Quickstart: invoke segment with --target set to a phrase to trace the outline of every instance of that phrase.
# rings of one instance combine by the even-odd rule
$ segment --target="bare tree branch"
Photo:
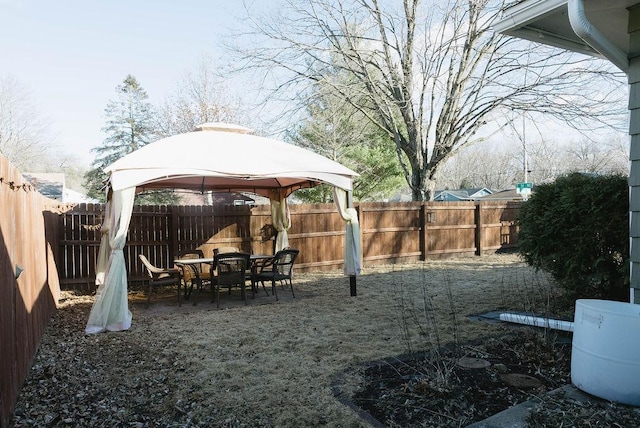
[[[19,169],[23,171],[30,170],[34,172],[45,169],[54,153],[50,137],[48,133],[48,124],[40,114],[31,99],[31,94],[13,77],[0,78],[0,153]]]
[[[357,79],[348,86],[333,84],[334,91],[387,134],[396,145],[397,155],[416,200],[430,199],[438,171],[450,158],[464,148],[487,137],[505,125],[505,117],[512,112],[535,112],[583,131],[605,126],[614,126],[624,121],[626,112],[618,93],[626,88],[621,75],[603,61],[496,35],[490,28],[505,5],[503,1],[451,0],[447,2],[418,0],[282,0],[278,15],[253,20],[253,30],[243,35],[252,40],[251,47],[235,47],[239,70],[261,71],[277,84],[271,88],[270,96],[289,101],[294,112],[299,112],[313,82],[328,81],[325,77],[336,64]]]

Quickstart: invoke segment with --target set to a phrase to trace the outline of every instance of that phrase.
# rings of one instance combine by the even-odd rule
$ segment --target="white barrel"
[[[640,406],[640,305],[622,302],[591,299],[578,299],[576,303],[572,347],[571,370],[571,380],[576,387],[588,393],[604,399],[634,406]]]

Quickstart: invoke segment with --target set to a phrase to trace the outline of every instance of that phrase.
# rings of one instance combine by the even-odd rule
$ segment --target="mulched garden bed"
[[[555,426],[588,427],[623,427],[636,426],[640,413],[640,409],[596,399],[579,400],[562,392],[548,393],[570,383],[571,342],[565,338],[545,335],[525,329],[512,334],[491,338],[438,352],[394,358],[372,363],[360,369],[363,381],[360,388],[347,402],[374,426],[401,427],[463,427],[482,420],[523,402],[537,398],[539,402],[533,406],[527,420],[527,427],[540,428]]]

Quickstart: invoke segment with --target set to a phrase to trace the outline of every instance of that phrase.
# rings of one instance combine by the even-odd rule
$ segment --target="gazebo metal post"
[[[353,297],[357,296],[356,275],[354,274],[349,275],[350,281],[350,296]],[[353,208],[353,198],[352,191],[348,191],[347,194],[347,207],[349,208]]]

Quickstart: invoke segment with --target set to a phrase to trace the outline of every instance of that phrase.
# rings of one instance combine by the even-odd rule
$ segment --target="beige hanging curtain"
[[[338,210],[345,222],[344,262],[344,271],[345,275],[353,276],[361,274],[361,255],[360,230],[357,212],[353,207],[349,207],[348,202],[348,193],[343,189],[334,186],[334,199]]]
[[[96,262],[96,272],[95,285],[99,287],[104,284],[105,271],[111,250],[109,244],[109,229],[110,231],[109,223],[111,220],[110,216],[111,208],[111,202],[109,198],[105,205],[104,217],[100,228],[101,236],[99,251]]]
[[[275,250],[276,252],[288,247],[289,247],[288,232],[291,223],[289,211],[285,194],[284,191],[274,190],[270,198],[271,213],[273,226],[276,228],[277,232]]]
[[[96,297],[85,329],[85,333],[92,334],[107,331],[120,331],[129,329],[131,325],[132,315],[128,308],[127,291],[127,274],[123,250],[132,213],[135,193],[135,187],[117,191],[113,191],[109,203],[109,217],[108,240],[102,240],[99,254],[109,253],[108,259],[100,280],[97,276],[96,281],[102,281],[97,290]]]

